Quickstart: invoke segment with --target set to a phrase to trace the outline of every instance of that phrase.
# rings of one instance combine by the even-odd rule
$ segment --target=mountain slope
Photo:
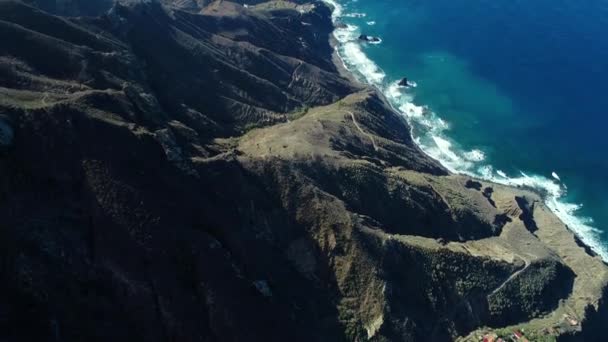
[[[570,231],[545,208],[538,194],[454,176],[415,147],[406,122],[376,92],[350,80],[333,61],[330,10],[324,3],[301,4],[279,1],[244,6],[233,2],[122,1],[96,17],[83,17],[84,12],[65,13],[38,3],[40,7],[13,0],[0,0],[0,96],[0,304],[0,336],[7,341],[36,340],[225,341],[262,340],[331,341],[372,339],[377,341],[450,340],[470,334],[474,340],[484,326],[496,328],[523,324],[532,335],[559,325],[550,335],[591,340],[608,316],[602,311],[608,270],[599,257],[588,254]],[[582,324],[564,324],[564,314],[577,318]],[[531,219],[537,229],[527,230]]]

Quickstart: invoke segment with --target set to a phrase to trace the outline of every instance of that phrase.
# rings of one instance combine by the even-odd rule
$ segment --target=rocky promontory
[[[108,3],[102,0],[78,1],[0,0],[0,296],[0,341],[480,341],[486,336],[508,337],[518,332],[529,340],[600,341],[607,314],[608,267],[594,255],[548,209],[536,193],[451,174],[417,147],[403,118],[390,107],[380,93],[352,80],[335,60],[332,38],[331,8],[321,2],[291,1],[124,0]]]

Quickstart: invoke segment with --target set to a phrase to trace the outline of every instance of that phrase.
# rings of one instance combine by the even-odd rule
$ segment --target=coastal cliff
[[[576,238],[533,191],[503,186],[450,174],[415,145],[406,122],[376,90],[352,80],[336,61],[331,41],[331,8],[322,2],[290,1],[84,1],[0,0],[0,197],[0,340],[94,341],[280,341],[477,341],[487,335],[506,336],[522,331],[529,340],[602,340],[601,327],[608,322],[605,305],[608,282],[608,267]]]

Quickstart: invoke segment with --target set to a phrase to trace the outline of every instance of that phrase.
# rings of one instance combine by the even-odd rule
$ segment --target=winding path
[[[43,95],[43,96],[41,100],[42,105],[46,107],[47,106],[46,99],[47,99],[49,95],[48,92],[45,92]]]
[[[300,68],[304,63],[300,61],[298,66],[292,71],[291,78],[289,85],[288,84],[287,89],[291,89],[292,86],[295,81],[299,81],[299,77],[298,77],[297,73]]]
[[[378,151],[378,146],[377,146],[373,136],[370,134],[365,132],[360,126],[356,120],[355,115],[351,112],[349,110],[348,114],[349,113],[351,117],[353,122],[356,127],[362,134],[366,136],[370,139],[375,150],[376,151]]]
[[[527,260],[524,260],[525,264],[525,266],[521,269],[515,272],[510,276],[500,285],[488,295],[488,297],[493,295],[500,291],[506,284],[516,277],[528,268],[530,264]]]

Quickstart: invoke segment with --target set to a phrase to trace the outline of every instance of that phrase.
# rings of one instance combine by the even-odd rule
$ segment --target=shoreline
[[[334,28],[330,41],[334,49],[334,62],[341,73],[346,72],[348,78],[374,91],[400,119],[404,121],[413,144],[423,155],[436,163],[446,171],[448,178],[460,179],[464,187],[466,179],[472,179],[492,188],[499,204],[505,212],[516,213],[520,208],[513,203],[520,196],[531,202],[533,207],[532,218],[539,228],[536,233],[510,223],[504,226],[500,235],[477,241],[444,245],[424,238],[419,238],[421,245],[458,250],[469,255],[484,256],[489,249],[503,252],[486,255],[491,257],[526,256],[545,253],[557,255],[576,275],[570,295],[559,302],[558,306],[541,315],[519,322],[512,322],[493,327],[481,326],[467,334],[459,337],[455,341],[467,342],[478,341],[483,337],[496,331],[517,331],[521,329],[538,334],[561,324],[565,317],[576,317],[581,324],[574,326],[570,326],[554,335],[557,340],[595,336],[603,327],[596,323],[608,315],[605,310],[606,296],[605,285],[608,281],[608,275],[605,270],[608,265],[608,258],[601,253],[603,247],[588,242],[584,235],[569,226],[568,222],[561,217],[551,203],[557,201],[548,189],[528,184],[509,184],[450,169],[442,160],[431,155],[419,144],[414,134],[412,125],[405,114],[397,108],[380,86],[362,81],[348,66],[339,51],[341,42],[336,36],[336,16],[332,14]],[[334,0],[322,0],[333,7]],[[507,255],[503,254],[506,243],[509,247]],[[524,274],[525,267],[518,275]],[[520,278],[511,276],[510,280]],[[515,213],[513,220],[519,215]]]
[[[344,60],[340,55],[338,49],[340,43],[334,34],[336,29],[335,22],[332,16],[332,22],[334,25],[334,29],[329,39],[330,46],[332,46],[334,50],[332,54],[332,60],[339,74],[347,79],[356,85],[366,89],[372,89],[377,95],[394,113],[399,118],[405,121],[409,131],[408,133],[414,142],[414,138],[411,125],[407,121],[403,114],[394,105],[387,97],[386,95],[377,85],[365,83],[359,80],[353,72],[348,69]],[[440,160],[434,158],[426,153],[417,143],[414,143],[415,148],[434,161],[449,174],[455,174],[443,165]],[[332,4],[331,0],[321,0],[327,4]]]
[[[473,179],[513,188],[513,189],[530,191],[536,194],[542,199],[543,203],[577,239],[587,248],[597,255],[608,265],[608,252],[602,242],[593,235],[595,228],[588,226],[582,221],[583,219],[576,216],[577,204],[558,202],[563,197],[565,186],[560,180],[557,184],[550,179],[542,176],[529,175],[521,171],[519,177],[514,178],[501,174],[501,170],[493,170],[490,165],[488,175],[479,175],[467,170],[458,170],[445,164],[447,162],[431,154],[421,145],[414,134],[412,125],[407,118],[407,114],[403,113],[379,86],[360,79],[348,66],[344,58],[340,53],[339,49],[343,43],[335,35],[340,29],[335,26],[337,19],[342,17],[342,6],[336,0],[321,0],[332,9],[331,20],[334,25],[334,29],[330,37],[330,44],[334,49],[332,59],[340,74],[357,84],[374,90],[398,116],[407,122],[408,132],[417,149],[437,163],[451,175],[458,175],[470,177]],[[498,172],[499,177],[494,176],[492,172]],[[554,189],[549,189],[550,185],[554,185]],[[573,222],[580,219],[582,222]]]

